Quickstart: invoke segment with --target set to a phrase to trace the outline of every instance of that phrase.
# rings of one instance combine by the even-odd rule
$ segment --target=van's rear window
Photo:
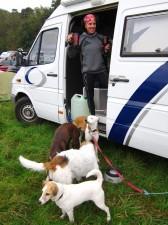
[[[165,12],[158,12],[133,16],[127,16],[125,20],[124,33],[122,44],[121,52],[121,56],[125,56],[129,57],[135,56],[139,57],[140,56],[146,57],[151,56],[156,57],[160,56],[164,56],[168,57],[168,11],[163,11]]]

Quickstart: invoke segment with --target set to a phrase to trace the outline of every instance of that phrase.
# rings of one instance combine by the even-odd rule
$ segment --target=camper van
[[[35,40],[27,56],[26,64],[22,66],[13,79],[12,84],[12,97],[15,103],[15,108],[16,116],[21,122],[33,123],[39,121],[41,118],[61,124],[70,120],[79,115],[88,113],[81,72],[80,57],[73,58],[69,58],[67,53],[68,49],[66,42],[67,35],[71,32],[80,34],[83,32],[81,24],[83,16],[89,13],[94,13],[98,19],[97,24],[97,32],[108,36],[112,43],[111,56],[109,60],[109,76],[108,89],[103,89],[95,88],[95,97],[96,115],[99,116],[99,130],[101,135],[116,142],[157,155],[168,158],[168,45],[168,2],[161,0],[141,0],[137,1],[127,0],[62,0],[60,5],[45,22]]]

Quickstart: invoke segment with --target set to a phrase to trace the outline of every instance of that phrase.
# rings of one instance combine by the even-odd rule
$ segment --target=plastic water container
[[[89,109],[88,107],[87,100],[84,96],[79,94],[75,94],[71,99],[71,117],[73,121],[76,117],[81,116],[86,116],[90,115]]]

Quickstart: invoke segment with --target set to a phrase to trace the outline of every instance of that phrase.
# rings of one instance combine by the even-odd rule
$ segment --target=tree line
[[[0,9],[0,52],[11,50],[16,50],[19,48],[23,48],[26,52],[30,48],[36,36],[44,22],[50,15],[54,10],[60,3],[60,0],[52,0],[51,6],[49,8],[41,7],[33,9],[28,7],[29,8],[22,9],[22,11],[18,13],[17,9],[13,9],[11,13],[5,10]]]

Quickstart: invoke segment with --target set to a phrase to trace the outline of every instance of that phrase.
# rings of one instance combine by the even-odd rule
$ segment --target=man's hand
[[[67,42],[70,44],[74,43],[73,42],[73,33],[69,33],[71,34],[68,34],[67,38]]]

